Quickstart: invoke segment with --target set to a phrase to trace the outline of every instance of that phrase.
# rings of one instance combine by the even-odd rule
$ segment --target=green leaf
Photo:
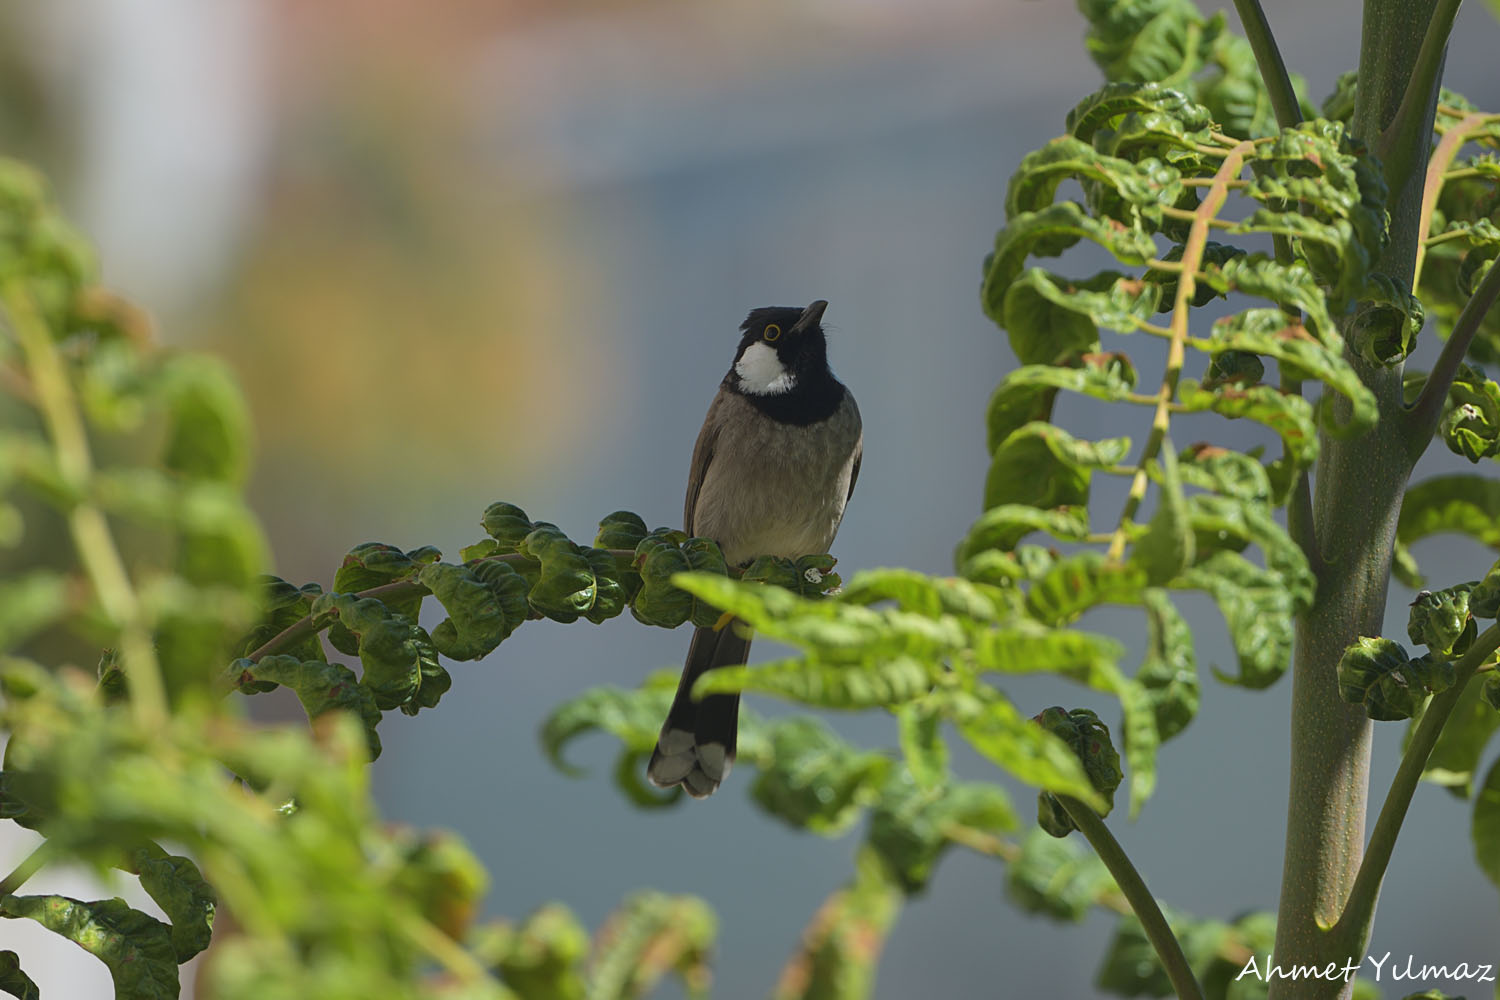
[[[1024,212],[1011,218],[997,236],[994,251],[986,261],[982,300],[987,316],[1009,330],[1015,317],[1024,309],[1034,316],[1039,299],[1035,288],[1029,293],[1030,305],[1010,301],[1010,293],[1028,255],[1058,256],[1082,239],[1091,240],[1110,252],[1122,263],[1140,267],[1155,256],[1156,246],[1147,232],[1088,216],[1086,208],[1073,202],[1061,202],[1035,212]],[[1043,355],[1031,350],[1017,350],[1023,363],[1044,363],[1056,360],[1061,354]],[[1083,329],[1081,325],[1066,336],[1076,344]],[[1033,331],[1038,323],[1020,324]],[[1093,324],[1080,316],[1075,322]],[[1018,286],[1019,294],[1027,286]]]
[[[567,624],[594,610],[599,592],[593,564],[587,553],[554,526],[539,521],[519,545],[519,552],[540,562],[540,577],[530,591],[529,600],[532,608],[549,618]]]
[[[1138,604],[1147,583],[1144,569],[1135,563],[1112,563],[1101,553],[1089,550],[1076,553],[1057,561],[1028,591],[1026,602],[1027,611],[1037,620],[1048,625],[1061,625],[1072,621],[1088,609],[1103,603]]]
[[[942,717],[931,702],[920,701],[897,706],[892,710],[897,719],[899,744],[905,760],[906,771],[917,787],[928,789],[940,786],[948,781],[948,747],[942,735]]]
[[[881,791],[871,817],[868,842],[908,896],[924,889],[939,858],[953,842],[951,835],[957,828],[991,835],[1016,829],[1019,825],[1007,795],[999,786],[975,783],[960,783],[924,786],[905,768],[894,769]]]
[[[520,507],[504,502],[492,503],[482,514],[481,524],[487,534],[491,536],[499,545],[499,551],[505,553],[517,552],[522,542],[532,531],[534,526]]]
[[[179,994],[178,965],[169,926],[130,907],[120,898],[87,902],[56,895],[34,896],[0,896],[0,917],[29,918],[82,947],[105,963],[113,978],[117,1000],[176,1000]]]
[[[1407,546],[1429,535],[1447,532],[1469,535],[1490,548],[1500,549],[1500,480],[1472,475],[1435,476],[1409,488],[1405,494],[1397,527],[1397,539]]]
[[[631,606],[632,615],[644,624],[674,629],[689,619],[696,625],[714,625],[719,617],[718,610],[676,586],[672,581],[677,575],[696,570],[723,575],[728,571],[722,555],[716,544],[706,539],[688,539],[682,533],[661,529],[650,534],[639,543],[636,552],[636,561],[643,587]]]
[[[1154,718],[1159,739],[1164,742],[1179,734],[1195,716],[1200,702],[1199,684],[1190,629],[1165,591],[1153,588],[1144,593],[1148,630],[1145,658],[1135,680],[1146,693]]]
[[[1022,539],[1034,531],[1044,531],[1059,541],[1080,542],[1088,536],[1087,508],[1061,507],[1046,510],[1020,503],[992,506],[977,520],[957,552],[957,562],[961,565],[988,549],[1013,550]]]
[[[1023,365],[1045,367],[1087,365],[1108,369],[1113,354],[1099,354],[1099,326],[1129,334],[1149,321],[1159,307],[1160,287],[1134,276],[1106,270],[1087,278],[1073,279],[1035,267],[1024,270],[1006,289],[999,314],[991,316],[1007,330],[1010,345]],[[1119,392],[1107,377],[1092,385],[1090,394]],[[1037,384],[1030,389],[1033,397],[1046,393],[1047,385]],[[1035,419],[1044,419],[1050,412],[1050,400]],[[1024,393],[1010,408],[1019,411],[1026,397]],[[1133,371],[1120,376],[1133,379]]]
[[[1413,659],[1399,643],[1383,638],[1360,637],[1359,641],[1346,649],[1337,668],[1339,692],[1344,701],[1356,704],[1362,703],[1370,719],[1386,721],[1409,718],[1420,711],[1428,694],[1443,691],[1453,683],[1454,669],[1450,662],[1435,659],[1429,654]]]
[[[0,951],[0,990],[5,992],[21,1000],[40,1000],[40,992],[34,981],[21,970],[17,953],[8,951]]]
[[[544,721],[540,734],[541,744],[550,761],[561,771],[574,775],[583,774],[582,770],[568,763],[562,754],[566,746],[579,736],[594,730],[607,732],[619,739],[627,751],[649,752],[655,745],[660,727],[674,695],[677,679],[674,673],[662,672],[651,677],[641,689],[627,690],[610,687],[594,688],[559,705]]]
[[[762,767],[751,787],[751,796],[765,811],[791,825],[828,836],[837,836],[855,822],[865,804],[872,799],[894,764],[884,755],[852,748],[817,719],[802,717],[775,722],[770,732],[771,764]]]
[[[1269,500],[1271,490],[1265,467],[1255,458],[1243,453],[1200,443],[1184,449],[1178,456],[1179,474],[1184,484],[1243,500],[1265,502]]]
[[[1500,384],[1485,378],[1483,372],[1462,364],[1448,391],[1444,413],[1437,431],[1450,450],[1476,463],[1484,458],[1500,455]]]
[[[1026,913],[1040,914],[1062,921],[1080,924],[1104,894],[1118,891],[1113,878],[1095,853],[1081,849],[1070,840],[1056,838],[1039,828],[1032,828],[1022,843],[1019,856],[1009,864],[1006,877],[1006,896]]]
[[[985,509],[1005,504],[1018,503],[1045,509],[1067,506],[1087,506],[1091,470],[1118,464],[1129,450],[1129,438],[1116,438],[1093,442],[1079,440],[1052,424],[1033,422],[1011,433],[995,451],[986,482]]]
[[[1313,406],[1299,394],[1285,393],[1269,385],[1238,386],[1225,384],[1206,389],[1193,379],[1184,379],[1179,388],[1179,402],[1185,412],[1211,411],[1229,419],[1247,418],[1266,426],[1281,438],[1295,465],[1301,467],[1311,464],[1316,458],[1319,448]]]
[[[1472,827],[1472,838],[1475,846],[1476,858],[1482,871],[1496,886],[1500,888],[1500,762],[1496,762],[1489,770],[1482,786],[1476,796]]]
[[[1427,645],[1434,655],[1440,658],[1449,659],[1463,654],[1477,634],[1476,622],[1469,612],[1469,595],[1475,584],[1462,584],[1439,591],[1420,591],[1410,606],[1408,634],[1412,642]]]
[[[989,403],[987,419],[989,449],[992,453],[1015,431],[1030,423],[1050,419],[1056,391],[1061,389],[1107,401],[1126,400],[1135,384],[1136,374],[1127,357],[1119,353],[1087,353],[1079,356],[1066,367],[1050,364],[1029,364],[1007,374],[996,389]]]
[[[1108,808],[1101,811],[1100,815],[1107,815],[1112,810],[1114,793],[1123,777],[1118,754],[1113,747],[1108,728],[1095,713],[1087,709],[1068,710],[1055,706],[1044,710],[1034,719],[1042,728],[1063,740],[1077,756],[1095,790],[1104,798]]]
[[[1470,683],[1460,695],[1449,718],[1441,730],[1422,774],[1422,779],[1446,788],[1458,798],[1468,798],[1484,752],[1500,723],[1500,713],[1483,700],[1484,685],[1476,681]],[[1414,717],[1407,731],[1407,740],[1420,720],[1420,715]]]
[[[1108,691],[1114,690],[1111,678],[1118,675],[1116,665],[1123,654],[1123,646],[1113,638],[1071,629],[1055,629],[1022,620],[1014,624],[980,632],[972,640],[972,662],[979,670],[995,670],[1008,673],[1044,672],[1057,674]]]
[[[476,660],[488,655],[520,624],[520,620],[510,618],[492,586],[469,567],[437,561],[421,568],[417,581],[429,589],[450,616],[433,629],[432,642],[438,653],[455,660]],[[523,579],[504,563],[492,562],[486,573],[496,579],[508,573],[524,587]]]
[[[1097,810],[1108,811],[1108,801],[1097,791],[1077,754],[1062,739],[1021,715],[1000,693],[981,688],[974,693],[954,694],[943,701],[945,713],[953,719],[961,736],[980,754],[1027,784],[1052,792],[1080,799]]]
[[[312,613],[316,620],[335,618],[357,642],[356,651],[363,668],[362,685],[371,690],[377,706],[383,710],[398,707],[419,691],[421,680],[421,652],[412,622],[405,616],[391,611],[387,605],[374,598],[356,598],[350,594],[331,593],[320,596],[313,602]]]
[[[1294,599],[1280,574],[1269,573],[1233,552],[1219,551],[1212,554],[1184,573],[1174,584],[1176,588],[1205,590],[1212,595],[1225,619],[1238,659],[1239,675],[1231,678],[1215,669],[1215,675],[1225,682],[1257,690],[1270,686],[1282,675],[1288,664],[1293,641]]]
[[[188,477],[222,482],[236,487],[243,486],[249,471],[249,446],[251,422],[248,408],[233,376],[222,362],[203,354],[178,354],[171,357],[159,374],[162,394],[166,401],[170,416],[164,465],[168,470]]]
[[[640,517],[632,512],[623,510],[614,512],[601,519],[599,529],[593,545],[601,549],[625,549],[634,550],[649,532],[645,523]]]
[[[161,908],[171,921],[171,938],[178,964],[187,961],[207,947],[210,941],[217,902],[217,895],[193,862],[185,857],[170,855],[154,843],[132,853],[130,869],[139,876],[141,886]]]
[[[1175,453],[1169,440],[1164,442],[1160,463],[1158,503],[1144,535],[1137,540],[1132,550],[1131,560],[1142,568],[1148,584],[1158,586],[1169,582],[1193,562],[1195,547],[1194,534],[1189,524],[1187,506],[1183,496]]]
[[[1368,430],[1379,418],[1375,397],[1341,355],[1342,344],[1335,331],[1319,331],[1320,337],[1314,337],[1299,322],[1291,321],[1281,309],[1250,309],[1215,322],[1211,337],[1208,341],[1192,340],[1194,347],[1214,353],[1229,350],[1245,351],[1274,358],[1289,371],[1317,379],[1349,401],[1352,410],[1346,423],[1336,425],[1326,416],[1327,406],[1319,412],[1324,428],[1340,436],[1354,436]]]
[[[688,996],[704,996],[711,981],[709,963],[717,931],[716,916],[705,902],[694,896],[672,896],[657,892],[642,892],[632,895],[606,921],[598,933],[598,944],[592,962],[589,986],[590,1000],[634,1000],[652,993],[664,977],[673,972],[682,978]]]
[[[712,694],[755,692],[781,697],[819,708],[858,709],[898,705],[922,697],[932,688],[932,672],[920,662],[907,656],[896,655],[869,663],[828,665],[796,659],[785,659],[754,667],[742,666],[719,667],[701,676],[693,687],[693,695],[700,698]]]
[[[260,600],[261,614],[259,622],[246,636],[238,649],[241,656],[248,655],[268,641],[310,614],[313,601],[323,593],[319,584],[311,583],[299,588],[286,581],[274,576],[265,575],[260,578],[261,588]],[[317,632],[312,633],[281,651],[302,660],[326,660],[326,655]]]
[[[321,660],[303,661],[290,654],[266,656],[256,663],[246,659],[235,660],[230,667],[230,676],[238,689],[248,694],[279,685],[285,686],[295,693],[310,721],[316,721],[329,711],[348,711],[359,717],[365,729],[371,761],[380,755],[381,745],[376,729],[381,715],[372,688],[360,683],[352,671],[342,665]]]
[[[955,577],[932,577],[911,570],[891,568],[861,570],[843,588],[838,597],[841,602],[852,605],[867,605],[883,600],[895,600],[901,609],[936,619],[946,614],[958,615],[977,622],[992,622],[1000,620],[1007,606],[1007,596],[999,593],[992,588]]]

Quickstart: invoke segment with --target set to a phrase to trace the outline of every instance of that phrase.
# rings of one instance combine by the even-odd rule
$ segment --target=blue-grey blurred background
[[[828,299],[833,366],[859,398],[866,425],[864,472],[835,549],[844,572],[885,564],[949,573],[953,547],[979,511],[985,462],[983,407],[1013,357],[978,305],[979,266],[1001,220],[1006,181],[1022,155],[1061,131],[1064,112],[1099,83],[1071,4],[1015,0],[736,0],[712,3],[440,0],[54,0],[0,7],[0,151],[35,161],[53,178],[70,213],[99,241],[107,280],[152,310],[166,340],[226,357],[249,392],[260,439],[252,502],[265,520],[281,576],[328,585],[343,551],[364,540],[456,550],[480,537],[478,513],[503,498],[586,539],[600,516],[621,507],[676,526],[692,441],[750,307]],[[591,736],[572,750],[589,776],[571,780],[550,768],[537,746],[538,724],[557,703],[596,684],[634,685],[650,671],[679,664],[688,638],[623,619],[602,626],[530,624],[484,662],[455,665],[453,689],[436,711],[387,718],[373,782],[391,821],[459,830],[490,868],[490,914],[520,917],[547,900],[563,900],[593,927],[632,889],[699,893],[718,911],[717,997],[764,996],[819,903],[849,877],[857,834],[830,841],[790,830],[749,807],[743,772],[710,801],[644,813],[627,805],[607,778],[616,745]],[[1212,682],[1206,666],[1233,664],[1220,619],[1209,603],[1188,601],[1206,684],[1202,715],[1161,757],[1161,790],[1137,822],[1112,821],[1157,895],[1187,912],[1221,918],[1276,906],[1285,803],[1290,679],[1258,695]],[[1071,927],[1023,917],[1004,900],[1001,864],[956,850],[902,915],[882,957],[876,996],[1086,997],[1114,920],[1103,914]],[[1500,898],[1472,863],[1466,803],[1424,786],[1395,855],[1371,952],[1449,963],[1500,958]],[[1358,3],[1272,1],[1266,6],[1288,62],[1319,100],[1358,56]],[[1500,107],[1500,28],[1481,5],[1460,12],[1446,80],[1484,107]],[[50,996],[107,995],[107,975],[67,943],[21,942],[22,928],[0,925],[0,941],[48,958],[27,965]],[[1493,557],[1451,537],[1422,544],[1416,554],[1447,582],[1479,576]],[[1081,435],[1145,434],[1148,416],[1066,405],[1059,415]],[[1107,706],[1055,683],[1015,683],[1008,690],[1029,711],[1061,700]],[[851,739],[891,745],[891,721],[873,716],[833,720]],[[1394,769],[1401,726],[1378,731],[1376,801]],[[1086,623],[1140,643],[1137,616],[1101,612]],[[1478,995],[1490,987],[1436,982],[1383,986],[1389,997],[1432,986]],[[1243,447],[1255,428],[1202,424],[1202,432]],[[1409,592],[1393,590],[1387,633],[1403,633]],[[1435,450],[1418,475],[1463,464]],[[960,756],[965,777],[993,777],[987,764]],[[1122,343],[1148,365],[1151,345]]]

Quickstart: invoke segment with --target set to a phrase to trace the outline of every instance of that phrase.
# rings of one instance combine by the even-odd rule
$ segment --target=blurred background
[[[71,215],[98,241],[107,281],[151,310],[166,342],[216,352],[236,369],[249,395],[260,439],[252,502],[265,521],[282,577],[328,585],[344,551],[364,540],[456,550],[480,537],[479,512],[501,498],[588,540],[599,517],[620,507],[677,526],[692,441],[751,307],[828,299],[832,362],[864,411],[866,462],[835,551],[844,572],[885,564],[950,573],[952,548],[981,509],[986,399],[1014,359],[978,306],[980,263],[1002,218],[1006,180],[1022,155],[1061,131],[1064,113],[1101,79],[1082,48],[1083,21],[1070,4],[1015,0],[825,0],[753,2],[390,0],[55,0],[0,6],[0,152],[35,162],[54,180]],[[391,821],[459,830],[490,868],[489,914],[521,917],[546,900],[563,900],[593,927],[634,888],[699,893],[720,915],[716,997],[764,996],[819,903],[849,877],[857,834],[830,841],[792,831],[751,809],[742,772],[711,800],[648,813],[631,808],[608,781],[615,746],[602,736],[581,740],[572,756],[590,772],[577,780],[551,770],[537,747],[538,724],[557,703],[595,684],[634,685],[651,670],[680,665],[688,634],[643,628],[627,617],[602,626],[530,624],[485,661],[454,666],[454,689],[435,712],[386,718],[373,781]],[[1202,715],[1161,757],[1161,792],[1134,824],[1117,812],[1117,833],[1160,898],[1205,918],[1276,907],[1282,848],[1290,678],[1259,695],[1213,683],[1206,666],[1234,661],[1213,606],[1189,600],[1206,687]],[[1000,864],[955,852],[901,917],[881,962],[876,996],[1086,997],[1114,920],[1098,914],[1078,928],[1024,918],[1004,900]],[[1390,873],[1372,952],[1450,963],[1500,958],[1500,901],[1470,860],[1468,805],[1429,785],[1420,791]],[[1358,57],[1357,2],[1266,2],[1287,59],[1319,101]],[[0,945],[18,948],[47,996],[108,996],[105,969],[61,940],[0,921]],[[1446,81],[1485,108],[1500,107],[1497,21],[1474,4],[1459,14]],[[1491,557],[1440,537],[1415,552],[1447,581],[1481,576]],[[1061,412],[1076,434],[1146,433],[1081,405]],[[1092,698],[1047,682],[1007,686],[1023,708]],[[895,742],[889,719],[844,716],[835,725],[870,746]],[[1401,726],[1377,732],[1376,801],[1395,767]],[[1140,616],[1101,612],[1087,624],[1141,642]],[[1393,588],[1387,634],[1403,634],[1410,592]],[[77,892],[75,875],[39,876],[39,889]],[[1218,424],[1217,441],[1244,445],[1254,430]],[[1462,464],[1434,450],[1418,475]],[[993,775],[978,759],[958,759],[965,778]],[[0,842],[0,870],[25,848]]]

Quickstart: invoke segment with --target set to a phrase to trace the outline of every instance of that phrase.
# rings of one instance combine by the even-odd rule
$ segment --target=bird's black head
[[[762,411],[783,422],[805,424],[825,419],[837,408],[845,389],[833,376],[828,364],[826,342],[820,320],[828,302],[819,300],[806,307],[763,307],[751,311],[742,325],[742,336],[734,363],[725,379],[726,386],[750,400]]]

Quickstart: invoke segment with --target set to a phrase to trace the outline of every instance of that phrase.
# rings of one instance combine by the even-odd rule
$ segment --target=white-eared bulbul
[[[830,370],[821,319],[828,302],[819,300],[806,307],[764,307],[748,313],[733,363],[710,406],[693,452],[684,511],[686,533],[716,541],[729,565],[744,565],[761,555],[791,558],[828,552],[858,476],[862,454],[862,426],[855,399]],[[695,701],[690,694],[695,681],[708,669],[746,663],[751,638],[748,626],[736,619],[720,627],[696,628],[676,694],[646,771],[651,781],[662,788],[680,784],[696,799],[713,793],[727,774],[735,756],[739,695],[711,695]]]

